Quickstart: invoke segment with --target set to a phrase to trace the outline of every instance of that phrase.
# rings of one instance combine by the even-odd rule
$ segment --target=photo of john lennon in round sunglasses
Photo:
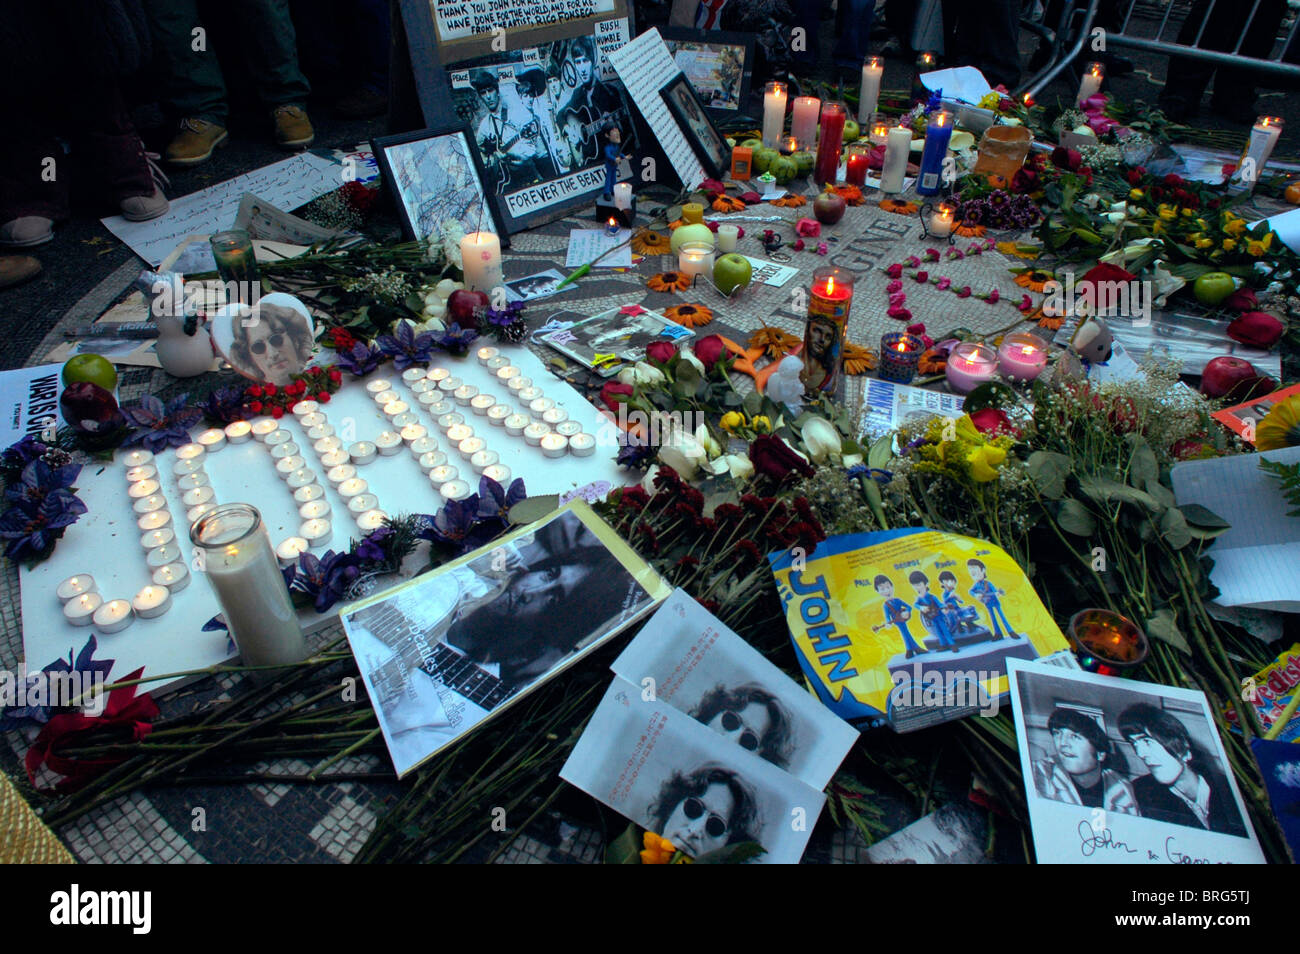
[[[694,719],[779,767],[787,769],[793,747],[792,715],[773,693],[752,682],[732,688],[719,684],[705,693],[698,704],[689,713]]]
[[[313,350],[312,331],[305,316],[292,307],[264,299],[250,312],[246,309],[237,309],[228,321],[229,343],[223,347],[223,334],[214,333],[214,338],[234,369],[254,381],[282,386],[291,383],[293,376],[304,370]],[[214,332],[223,332],[227,329],[217,328]]]
[[[675,847],[693,858],[732,844],[760,839],[762,828],[756,796],[749,783],[735,771],[715,763],[707,763],[688,773],[674,773],[662,784],[654,801],[648,808],[657,831]]]

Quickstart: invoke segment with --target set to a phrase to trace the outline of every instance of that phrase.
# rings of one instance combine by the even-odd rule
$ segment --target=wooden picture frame
[[[730,175],[731,150],[725,139],[713,124],[705,107],[689,78],[683,73],[679,73],[660,88],[660,93],[669,112],[696,154],[709,177],[720,180]]]
[[[751,33],[724,31],[703,31],[685,27],[665,26],[658,29],[675,61],[689,79],[709,113],[717,121],[725,121],[743,115],[749,104],[756,51],[756,36]],[[734,59],[740,65],[733,84],[729,85],[726,70],[706,62],[711,59]],[[678,55],[691,52],[706,54],[700,58]]]

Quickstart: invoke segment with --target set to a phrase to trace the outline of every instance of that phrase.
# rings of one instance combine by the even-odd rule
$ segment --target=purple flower
[[[60,658],[46,667],[39,673],[28,673],[26,680],[28,698],[40,680],[46,680],[44,691],[48,697],[50,686],[48,674],[57,673],[79,674],[83,689],[98,682],[106,682],[115,660],[93,660],[97,646],[97,641],[93,633],[73,661],[71,650],[67,659]],[[0,707],[0,731],[16,728],[27,722],[43,724],[49,721],[53,707],[49,705],[29,705]]]
[[[4,469],[20,472],[31,462],[43,456],[48,449],[47,445],[29,433],[28,435],[4,450],[2,460]]]
[[[169,447],[178,447],[190,441],[189,428],[200,419],[202,413],[199,409],[187,406],[188,395],[181,395],[166,404],[151,394],[142,398],[138,405],[122,408],[123,413],[134,430],[122,446],[143,445],[146,450],[156,453]]]
[[[498,481],[483,475],[480,479],[477,516],[482,520],[499,520],[503,530],[509,524],[509,510],[516,504],[525,499],[527,495],[522,477],[517,478],[510,484],[508,489],[501,486]]]
[[[371,344],[356,341],[350,349],[338,352],[338,364],[354,376],[361,377],[375,370],[383,360],[385,354]]]
[[[449,353],[455,355],[464,355],[478,336],[478,332],[471,328],[463,328],[457,323],[453,323],[436,342],[438,346]]]
[[[303,552],[299,558],[298,572],[293,583],[293,588],[312,597],[315,611],[323,613],[346,596],[349,589],[360,574],[359,560],[354,553],[337,553],[331,550],[318,560],[311,552]]]
[[[401,372],[414,365],[425,365],[430,361],[435,343],[433,335],[427,332],[415,334],[410,323],[404,321],[400,321],[395,324],[393,333],[379,336],[376,342],[382,353],[392,358],[395,368]]]
[[[490,327],[503,330],[522,319],[523,301],[515,301],[507,304],[505,308],[500,310],[490,308],[486,309],[486,325]]]
[[[224,387],[213,390],[202,403],[201,407],[203,415],[215,424],[226,425],[244,418],[245,414],[244,389],[240,387]]]
[[[25,467],[18,484],[6,488],[5,497],[11,505],[0,517],[0,540],[6,540],[5,554],[14,561],[29,559],[34,561],[47,557],[67,528],[76,522],[79,516],[87,512],[87,507],[70,489],[81,469],[79,465],[51,468],[42,460],[34,460]]]
[[[416,536],[453,548],[458,555],[474,549],[491,539],[500,529],[499,524],[493,527],[479,520],[480,497],[476,494],[464,500],[449,502],[431,518],[426,517],[422,529]]]
[[[387,561],[388,557],[386,543],[393,534],[391,526],[381,526],[361,539],[354,550],[355,555],[361,560],[368,562],[382,563]]]

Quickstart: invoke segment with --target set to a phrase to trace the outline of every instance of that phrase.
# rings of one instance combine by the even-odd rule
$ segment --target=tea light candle
[[[1031,381],[1037,378],[1045,368],[1047,363],[1047,343],[1039,336],[1029,333],[1017,333],[1006,336],[998,349],[999,372],[1015,381]]]
[[[871,56],[865,60],[862,67],[858,114],[858,121],[863,127],[867,126],[878,104],[879,93],[883,76],[883,62],[879,56]]]
[[[788,92],[786,84],[774,81],[765,86],[762,131],[762,140],[764,147],[777,148],[783,131],[785,114],[787,106]]]
[[[293,494],[294,501],[299,505],[324,498],[324,489],[318,483],[306,485],[296,489]]]
[[[143,549],[147,551],[167,545],[175,540],[175,533],[171,528],[162,527],[144,532],[140,538],[140,543]]]
[[[336,436],[323,436],[313,442],[313,449],[318,456],[340,450],[343,446],[342,440]]]
[[[735,251],[739,236],[739,227],[732,225],[720,225],[717,232],[718,248],[720,252],[727,253]]]
[[[485,394],[478,394],[473,397],[469,403],[471,409],[474,414],[480,416],[485,416],[491,407],[496,404],[496,399],[493,395]]]
[[[301,519],[305,520],[329,518],[332,512],[332,509],[328,502],[322,498],[314,500],[301,504],[297,510]]]
[[[303,415],[299,418],[299,422],[302,427],[309,430],[315,427],[328,424],[328,420],[324,413],[317,411]]]
[[[526,426],[523,431],[523,435],[526,442],[531,446],[540,446],[543,437],[550,433],[549,427],[543,423],[539,422],[533,422]]]
[[[152,582],[158,586],[166,586],[170,592],[175,593],[181,591],[189,584],[191,577],[187,566],[182,562],[177,562],[159,568],[152,573]]]
[[[377,392],[372,392],[371,395],[373,402],[382,409],[386,404],[396,400],[400,400],[400,395],[394,390],[387,389]]]
[[[498,348],[490,346],[479,347],[476,353],[476,356],[480,364],[486,365],[488,361],[498,356],[501,352]]]
[[[446,464],[448,459],[444,452],[437,450],[433,450],[421,454],[418,460],[418,464],[423,472],[427,474],[437,467]]]
[[[951,389],[958,393],[967,394],[981,384],[992,380],[997,372],[998,364],[996,352],[991,348],[975,342],[964,342],[954,347],[948,359],[945,377]]]
[[[352,515],[355,516],[378,507],[379,503],[378,497],[372,493],[364,493],[356,496],[350,499],[347,504],[347,508]]]
[[[408,424],[402,428],[399,433],[400,439],[409,446],[416,441],[426,438],[428,432],[427,428],[419,424]]]
[[[145,464],[130,468],[126,472],[126,478],[129,483],[132,483],[148,479],[153,479],[157,477],[157,468],[152,464]]]
[[[187,443],[177,448],[175,454],[178,462],[185,462],[201,460],[206,453],[206,449],[205,445],[198,443]],[[224,442],[224,432],[222,436]]]
[[[131,603],[124,599],[115,599],[104,603],[95,610],[92,617],[93,624],[101,634],[112,634],[123,630],[133,622],[134,614]]]
[[[473,428],[464,424],[456,424],[446,429],[446,436],[449,442],[453,444],[459,444],[463,441],[474,436]]]
[[[543,412],[541,419],[547,425],[554,429],[561,423],[567,420],[568,416],[568,410],[558,407],[552,407]]]
[[[426,378],[431,381],[437,384],[450,377],[452,373],[447,369],[440,366],[435,368],[430,368],[426,373]]]
[[[139,499],[151,496],[157,493],[160,488],[159,482],[154,479],[146,479],[130,484],[128,488],[128,495],[133,499]]]
[[[475,437],[469,437],[462,441],[458,445],[458,450],[462,457],[468,460],[476,453],[486,448],[486,444],[481,438]]]
[[[495,233],[479,231],[467,234],[461,241],[464,281],[467,289],[488,292],[503,284],[502,260],[500,239]]]
[[[410,410],[409,405],[404,401],[397,400],[389,402],[383,406],[382,410],[385,415],[391,419]]]
[[[410,384],[410,390],[418,396],[432,391],[436,393],[437,389],[435,383],[422,376],[419,380],[417,380]]]
[[[215,492],[211,486],[202,486],[185,492],[182,496],[182,504],[188,508],[212,502],[215,496]]]
[[[508,358],[500,354],[499,356],[492,358],[486,362],[485,367],[494,372],[513,363]]]
[[[296,491],[306,486],[309,486],[317,483],[317,478],[315,473],[308,468],[303,468],[291,474],[287,479],[286,484],[291,491]]]
[[[133,509],[136,514],[145,514],[163,510],[166,506],[166,498],[158,494],[154,494],[135,500],[133,505]]]
[[[337,491],[344,500],[348,500],[357,495],[365,492],[368,488],[368,483],[363,479],[354,477],[340,483],[337,488]]]
[[[498,380],[504,383],[508,383],[510,379],[521,375],[521,371],[517,366],[511,365],[507,365],[497,369],[495,373]]]
[[[69,601],[84,594],[97,592],[97,585],[90,574],[77,574],[61,582],[56,589],[56,594],[60,601],[65,604]]]
[[[527,388],[523,388],[516,392],[516,398],[523,406],[527,407],[532,401],[544,396],[542,390],[536,386],[532,386]]]
[[[407,412],[394,416],[390,421],[390,425],[399,431],[403,428],[410,425],[419,423],[420,419],[418,415],[412,412]]]
[[[549,458],[558,458],[564,456],[568,449],[568,439],[556,433],[546,432],[541,435],[539,439],[540,445],[545,456]],[[528,438],[528,430],[525,435],[530,444],[535,442]],[[537,425],[530,425],[530,430]]]
[[[66,602],[63,607],[63,613],[67,622],[74,626],[88,626],[92,621],[93,615],[104,602],[103,597],[97,592],[88,592],[77,596]]]
[[[408,386],[419,380],[425,379],[425,369],[417,367],[411,367],[402,372],[402,379]]]
[[[291,410],[294,415],[299,418],[317,412],[320,406],[315,400],[300,400],[293,405]],[[367,391],[372,390],[372,384],[381,383],[387,386],[387,382],[378,382],[372,381],[367,384]]]
[[[437,391],[435,386],[430,383],[431,390],[427,390],[416,397],[418,402],[427,412],[436,414],[432,408],[443,403],[441,393]]]
[[[433,467],[428,473],[429,480],[435,489],[441,488],[447,482],[455,480],[458,476],[458,471],[455,466],[448,464],[444,464]]]
[[[566,437],[571,437],[581,431],[581,424],[575,420],[565,419],[553,424],[553,429],[558,433]]]
[[[145,514],[137,519],[137,526],[142,531],[156,530],[171,524],[172,516],[169,510],[165,509]]]
[[[435,403],[431,403],[426,407],[426,411],[435,419],[449,413],[455,413],[455,405],[451,402],[445,400],[440,393],[439,400]]]
[[[934,210],[929,219],[928,228],[930,235],[936,238],[945,238],[949,236],[952,230],[954,222],[953,208],[945,204],[941,204]]]
[[[227,441],[227,435],[223,430],[214,428],[201,432],[195,441],[207,452],[215,452],[224,447]]]
[[[415,457],[419,457],[426,453],[438,450],[439,446],[438,442],[435,438],[426,435],[410,442],[408,446]]]
[[[529,410],[531,415],[536,419],[541,419],[544,414],[555,407],[555,402],[552,398],[540,397],[529,402]]]
[[[508,416],[504,421],[504,426],[508,434],[512,436],[519,436],[523,434],[525,428],[529,425],[530,421],[526,415],[515,413]]]
[[[264,442],[267,436],[279,429],[279,425],[278,421],[270,417],[259,417],[252,422],[252,434],[254,438],[260,442]]]
[[[452,395],[457,388],[461,387],[464,383],[461,378],[454,376],[450,376],[444,378],[437,382],[437,386],[439,391],[448,396]]]
[[[331,485],[336,486],[346,481],[355,477],[357,473],[357,468],[350,464],[338,465],[329,469],[326,476]]]
[[[595,446],[595,440],[593,436],[584,432],[581,432],[569,438],[569,450],[574,456],[581,457],[589,456],[594,452]]]
[[[498,463],[489,466],[484,469],[482,475],[491,479],[504,487],[509,482],[511,475],[511,471],[509,467],[503,464]]]
[[[299,535],[308,541],[309,547],[315,547],[323,543],[330,537],[332,530],[330,521],[323,518],[315,518],[304,521],[299,527]]]
[[[154,461],[154,454],[148,450],[138,449],[124,453],[120,458],[123,465],[129,468],[142,465]]]
[[[509,379],[506,383],[509,390],[515,392],[532,387],[533,383],[532,379],[521,375]]]
[[[278,560],[283,565],[289,565],[297,562],[300,555],[309,549],[309,542],[301,536],[290,536],[277,545],[275,552]]]
[[[266,446],[273,449],[286,443],[292,442],[292,434],[288,431],[284,429],[279,429],[265,436],[264,442]]]
[[[462,500],[468,497],[472,492],[469,483],[459,479],[455,479],[443,483],[439,488],[439,492],[444,500],[448,502]]]
[[[146,563],[151,571],[165,565],[176,562],[181,559],[181,552],[178,546],[173,542],[149,551],[146,556]]]
[[[170,590],[165,586],[159,586],[151,583],[140,590],[132,599],[131,606],[136,616],[143,619],[154,618],[162,615],[171,608],[172,600]]]
[[[346,453],[356,465],[363,466],[374,461],[377,455],[377,447],[375,443],[368,441],[358,441],[349,446]],[[328,467],[337,466],[341,463],[346,463],[346,461],[338,461],[328,464],[322,459],[322,464]]]
[[[388,514],[384,511],[380,509],[371,509],[366,511],[357,517],[357,525],[359,529],[367,533],[371,532],[383,526],[388,520]]]
[[[186,517],[187,523],[192,524],[196,522],[203,516],[216,508],[213,504],[203,504],[191,508],[186,511]]]
[[[236,444],[245,442],[249,440],[251,435],[251,425],[246,421],[234,421],[225,427],[224,432],[227,441],[232,444]]]
[[[403,439],[400,432],[391,430],[384,430],[376,438],[374,444],[380,454],[387,456],[391,456],[397,453],[401,448]]]
[[[804,96],[795,98],[792,111],[791,134],[796,141],[798,149],[810,149],[814,144],[816,137],[817,126],[821,105],[820,98]]]
[[[495,426],[503,426],[505,420],[512,413],[512,409],[507,404],[494,404],[484,412],[490,423]]]
[[[270,454],[273,460],[278,461],[287,457],[292,457],[300,454],[300,449],[298,445],[292,441],[286,441],[270,447]]]
[[[473,453],[470,458],[470,464],[473,470],[478,474],[482,474],[487,467],[499,462],[499,454],[494,451],[483,449]]]
[[[191,490],[196,488],[210,485],[210,476],[204,471],[201,471],[186,475],[177,480],[177,486],[183,492]]]
[[[466,384],[456,389],[453,393],[453,397],[457,403],[462,406],[467,406],[470,402],[478,393],[478,388],[472,385]]]
[[[305,467],[307,463],[304,457],[297,455],[282,458],[277,461],[275,467],[277,473],[282,480],[287,479],[290,474]]]
[[[307,438],[314,443],[335,436],[335,431],[331,424],[326,423],[310,428],[307,433]]]
[[[204,464],[202,458],[180,459],[173,466],[173,476],[179,477],[194,473],[204,471]]]

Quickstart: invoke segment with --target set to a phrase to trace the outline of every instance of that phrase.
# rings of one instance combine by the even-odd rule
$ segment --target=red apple
[[[1227,397],[1236,402],[1246,401],[1273,391],[1277,385],[1271,379],[1260,374],[1252,364],[1240,358],[1225,355],[1211,359],[1203,369],[1201,381],[1201,392],[1212,398]]]
[[[479,319],[490,305],[490,298],[485,292],[465,289],[459,289],[452,292],[446,301],[448,319],[464,327],[477,325]]]
[[[844,216],[847,206],[845,199],[832,191],[825,191],[816,198],[813,204],[813,211],[817,220],[823,224],[832,225],[838,223]]]

